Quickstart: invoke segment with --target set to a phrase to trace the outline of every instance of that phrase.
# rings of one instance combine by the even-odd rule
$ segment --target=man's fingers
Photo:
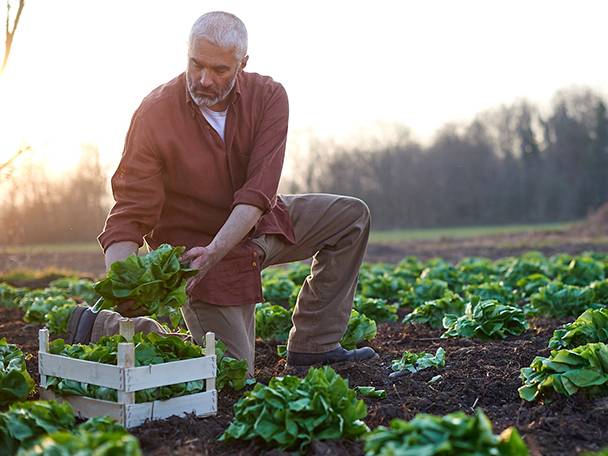
[[[195,247],[183,253],[181,257],[181,260],[185,262],[189,262],[196,258],[200,255],[201,251],[201,247]]]

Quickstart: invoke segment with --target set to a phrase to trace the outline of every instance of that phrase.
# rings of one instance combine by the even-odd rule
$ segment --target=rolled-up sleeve
[[[144,236],[153,230],[159,219],[164,201],[164,192],[162,171],[163,167],[161,158],[156,147],[154,147],[140,108],[134,115],[126,139],[123,154],[118,167],[111,180],[113,194],[115,203],[108,215],[103,232],[98,236],[98,240],[104,252],[113,243],[121,241],[133,241],[142,247]]]
[[[282,85],[277,83],[276,87],[270,95],[264,109],[263,115],[254,137],[254,141],[247,170],[247,176],[244,185],[234,193],[232,208],[239,204],[246,204],[255,206],[261,209],[264,214],[270,212],[276,204],[277,192],[285,155],[289,111],[287,94]]]

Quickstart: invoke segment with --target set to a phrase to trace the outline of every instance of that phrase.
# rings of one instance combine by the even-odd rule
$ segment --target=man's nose
[[[207,71],[203,70],[201,73],[200,79],[200,83],[202,87],[210,87],[214,84],[211,77]]]

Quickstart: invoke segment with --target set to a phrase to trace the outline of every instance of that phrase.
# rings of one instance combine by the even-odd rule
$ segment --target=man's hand
[[[144,316],[147,314],[143,306],[137,308],[135,300],[127,300],[117,305],[117,309],[118,313],[125,317],[131,318],[135,317]]]
[[[218,263],[221,258],[217,254],[211,247],[194,247],[183,254],[180,261],[189,263],[191,268],[196,268],[200,271],[196,275],[188,279],[186,290],[187,294],[191,294],[192,291],[205,276],[210,269]]]

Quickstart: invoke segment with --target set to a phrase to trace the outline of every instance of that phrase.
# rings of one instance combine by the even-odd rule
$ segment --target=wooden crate
[[[208,416],[217,414],[217,392],[215,388],[216,371],[215,340],[214,333],[206,333],[205,356],[196,358],[134,368],[135,355],[133,342],[119,344],[117,365],[104,364],[76,359],[49,353],[49,336],[47,328],[39,331],[39,351],[40,395],[41,399],[51,399],[69,402],[78,416],[85,418],[107,415],[113,418],[122,425],[128,428],[137,426],[148,420],[164,419],[174,415],[179,416],[194,412],[197,416]],[[118,401],[114,402],[81,396],[59,396],[47,388],[47,376],[53,376],[115,389],[118,391]],[[201,379],[205,379],[205,391],[160,401],[135,404],[135,391]],[[133,333],[133,324],[128,318],[120,321],[120,332],[128,341],[132,341]]]

